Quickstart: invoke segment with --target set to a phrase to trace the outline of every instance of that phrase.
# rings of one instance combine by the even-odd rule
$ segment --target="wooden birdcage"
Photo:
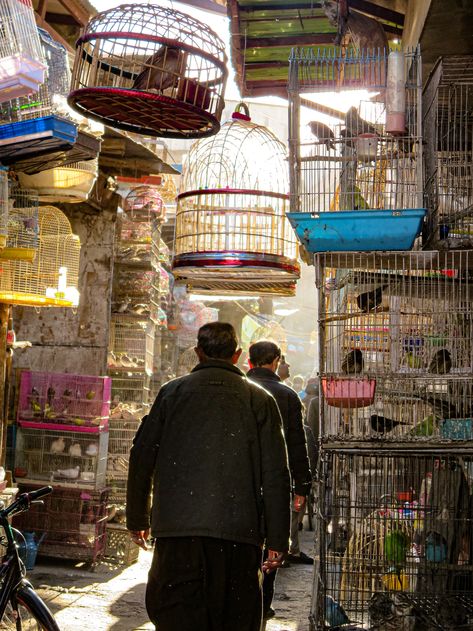
[[[46,170],[36,174],[30,175],[23,173],[18,174],[19,179],[22,186],[29,187],[36,189],[41,202],[56,202],[78,203],[86,200],[98,175],[98,158],[92,160],[73,163],[68,165]]]
[[[92,18],[76,45],[76,54],[69,100],[70,105],[82,114],[111,126],[144,135],[191,138],[212,135],[219,129],[219,122],[224,105],[223,98],[227,74],[225,47],[219,37],[205,25],[186,14],[161,6],[145,4],[126,4],[98,14]]]
[[[4,168],[0,168],[0,249],[4,248],[7,244],[8,232],[8,224],[9,204],[8,195],[9,191],[7,170]]]
[[[38,248],[38,207],[39,203],[37,191],[31,189],[11,188],[9,194],[8,207],[7,237],[5,247],[0,250],[0,259],[17,260],[23,260],[31,263],[36,255]]]
[[[215,283],[235,281],[242,282],[249,278],[260,284],[277,285],[296,280],[299,276],[296,239],[285,216],[288,202],[288,176],[284,145],[266,128],[251,122],[246,105],[241,104],[247,114],[241,114],[238,109],[215,137],[198,141],[191,147],[183,173],[183,192],[178,196],[173,267],[175,276],[192,284],[197,281]]]
[[[0,4],[0,20],[2,27],[0,31],[0,102],[6,101],[36,92],[44,80],[44,75],[46,67],[36,26],[33,7],[30,0],[3,0]]]
[[[132,189],[127,195],[124,201],[124,210],[127,215],[132,221],[141,222],[148,222],[154,219],[163,221],[165,210],[163,200],[156,187],[147,185],[143,185]]]
[[[38,218],[35,217],[37,234],[38,247],[33,261],[19,260],[4,260],[1,265],[0,284],[0,302],[36,306],[77,306],[79,299],[78,285],[79,275],[80,243],[79,237],[73,234],[68,220],[62,211],[52,206],[39,207]]]

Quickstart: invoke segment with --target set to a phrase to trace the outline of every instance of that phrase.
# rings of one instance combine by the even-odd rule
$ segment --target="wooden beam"
[[[57,41],[65,46],[68,52],[74,53],[74,49],[70,45],[48,22],[37,13],[35,11],[35,17],[36,23],[39,27],[44,29]]]
[[[309,2],[304,3],[281,4],[266,4],[242,5],[239,6],[239,13],[251,13],[254,11],[280,11],[321,9],[322,5],[318,2],[311,3]],[[322,15],[319,17],[327,19],[326,15]],[[318,17],[317,15],[312,17]]]
[[[74,0],[59,0],[60,3],[76,21],[76,22],[82,26],[84,26],[89,22],[90,14],[81,7],[79,3]]]
[[[47,12],[44,17],[46,21],[51,23],[58,24],[78,26],[82,26],[74,17],[68,14],[63,14]]]
[[[37,11],[37,12],[44,20],[47,9],[48,0],[39,0]]]
[[[382,7],[366,0],[349,0],[349,7],[362,12],[370,16],[392,22],[403,27],[405,18],[404,14]]]
[[[265,48],[289,46],[311,46],[319,44],[333,44],[334,37],[336,33],[324,34],[298,35],[280,37],[258,37],[242,39],[242,43],[246,43],[246,48]]]
[[[320,113],[325,114],[343,121],[345,120],[345,113],[329,107],[309,100],[301,97],[300,101],[302,106],[309,108]]]

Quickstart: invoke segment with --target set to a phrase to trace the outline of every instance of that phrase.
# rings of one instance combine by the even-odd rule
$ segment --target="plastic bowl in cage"
[[[164,213],[165,209],[163,200],[156,187],[144,185],[132,189],[127,195],[124,202],[124,210],[127,214],[129,218],[135,221],[141,221],[145,222],[154,219],[164,219]]]
[[[77,43],[71,90],[68,99],[70,105],[82,114],[110,126],[148,136],[158,136],[192,138],[212,135],[219,129],[227,74],[225,47],[219,37],[204,24],[186,14],[161,6],[146,4],[126,4],[97,15],[91,19]]]
[[[78,203],[86,201],[89,193],[97,177],[98,169],[98,164],[97,159],[88,161],[73,163],[67,166],[50,169],[31,175],[24,173],[18,173],[20,184],[23,186],[32,188],[38,191],[39,199],[43,202],[55,202]]]
[[[329,377],[330,378],[322,378],[322,385],[325,401],[330,406],[340,408],[357,408],[366,407],[373,404],[376,386],[376,380],[367,378],[357,379]]]

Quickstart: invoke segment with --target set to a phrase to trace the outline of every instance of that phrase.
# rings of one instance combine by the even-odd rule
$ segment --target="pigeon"
[[[381,305],[383,296],[383,290],[388,286],[384,285],[373,290],[359,294],[356,299],[357,305],[359,309],[365,313],[372,311]]]
[[[74,443],[70,445],[69,450],[68,450],[70,455],[74,457],[81,457],[82,453],[81,447],[80,443]]]
[[[81,467],[77,466],[76,467],[68,469],[59,469],[54,472],[54,476],[63,478],[68,479],[75,479],[79,477],[80,468]]]
[[[318,140],[320,144],[324,144],[328,151],[335,150],[335,146],[334,142],[335,138],[333,131],[326,125],[318,121],[312,121],[308,123],[312,133]]]
[[[342,372],[345,374],[356,374],[362,372],[364,363],[362,351],[358,349],[355,349],[347,353],[342,363]]]
[[[450,352],[446,349],[441,349],[436,352],[431,361],[429,367],[428,372],[431,373],[442,375],[448,374],[452,367],[452,362]]]
[[[182,59],[182,53],[180,49],[166,46],[163,46],[155,53],[144,62],[144,69],[135,77],[132,88],[138,90],[151,90],[151,89],[163,91],[168,88],[176,87],[180,72],[180,67]]]
[[[65,448],[65,441],[63,437],[59,437],[51,443],[50,450],[51,453],[56,454],[63,453]]]
[[[403,425],[409,425],[409,423],[399,421],[375,414],[372,414],[370,418],[370,424],[373,431],[377,433],[388,433],[392,431],[396,426]]]
[[[345,114],[345,125],[346,129],[347,137],[352,138],[359,136],[361,134],[370,134],[377,135],[375,127],[360,117],[360,116],[356,107],[352,106]]]

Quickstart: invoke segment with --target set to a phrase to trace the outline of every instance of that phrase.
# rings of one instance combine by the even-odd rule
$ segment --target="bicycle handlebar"
[[[21,512],[25,510],[30,507],[31,503],[46,495],[50,494],[54,489],[50,486],[46,486],[31,492],[23,493],[8,507],[5,509],[0,511],[0,517],[4,518],[16,512]]]

